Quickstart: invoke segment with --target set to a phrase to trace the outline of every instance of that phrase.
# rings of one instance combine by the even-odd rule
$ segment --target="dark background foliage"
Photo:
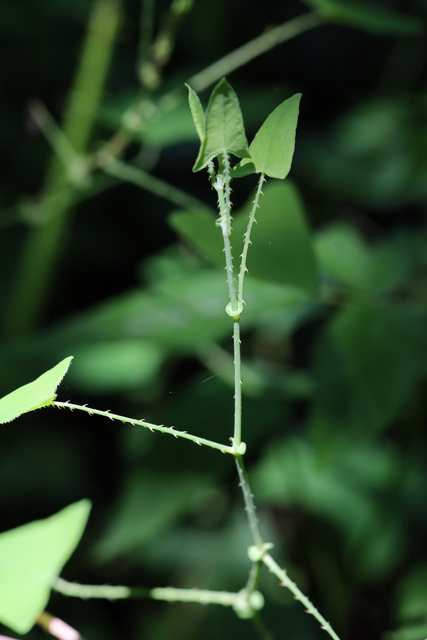
[[[368,12],[367,25],[357,19],[329,21],[274,48],[227,75],[238,94],[250,140],[272,108],[297,91],[303,93],[290,186],[267,185],[264,236],[262,208],[249,263],[247,307],[242,318],[244,370],[244,438],[248,444],[247,460],[265,537],[274,541],[276,555],[344,640],[421,640],[427,636],[426,468],[427,278],[426,196],[427,190],[426,1],[369,3],[370,7],[400,12],[401,18],[385,29]],[[146,189],[104,175],[97,167],[80,181],[69,179],[58,161],[54,181],[45,179],[53,152],[46,139],[46,120],[34,122],[41,103],[61,126],[94,3],[88,0],[16,0],[1,7],[1,66],[0,301],[4,326],[0,349],[0,383],[2,396],[72,354],[75,360],[60,389],[58,398],[171,425],[226,443],[232,431],[233,400],[230,325],[223,311],[227,292],[222,268],[176,223],[178,206]],[[86,535],[63,575],[78,582],[240,590],[250,567],[245,551],[250,541],[233,464],[213,451],[93,417],[50,409],[26,415],[2,428],[0,452],[1,527],[2,531],[48,515],[85,496],[94,502]],[[159,75],[157,86],[140,85],[138,70],[142,12],[153,8],[153,35],[163,26],[171,3],[124,0],[118,8],[120,22],[90,138],[82,153],[89,157],[115,136],[132,104],[161,110],[129,135],[121,157],[154,176],[192,195],[214,211],[215,203],[205,175],[190,172],[198,149],[182,85],[196,73],[261,33],[310,10],[303,2],[197,1],[172,34],[175,47],[167,64],[152,67]],[[54,595],[48,609],[79,629],[86,639],[259,637],[254,627],[221,607],[140,602],[80,602]],[[49,264],[46,295],[35,292],[41,308],[34,318],[17,300],[17,276],[30,238],[57,216],[68,220],[53,244],[55,259]],[[274,637],[324,638],[316,624],[268,574],[260,584],[267,601],[262,620]],[[235,218],[253,192],[254,179],[234,181]],[[51,246],[45,238],[24,268],[23,280],[45,262]],[[177,107],[162,111],[162,96],[177,95]],[[69,189],[72,197],[62,209],[52,197]],[[42,637],[37,627],[27,637]],[[206,106],[209,91],[199,93]],[[150,49],[142,61],[153,62]]]

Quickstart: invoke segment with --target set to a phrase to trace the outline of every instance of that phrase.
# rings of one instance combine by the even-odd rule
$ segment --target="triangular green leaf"
[[[32,382],[17,389],[4,397],[0,401],[0,425],[11,421],[24,413],[53,404],[56,397],[56,390],[71,364],[72,356],[65,359]]]
[[[376,34],[392,34],[405,35],[419,32],[423,27],[423,23],[415,17],[401,14],[387,8],[365,2],[358,1],[357,3],[350,0],[302,0],[308,5],[319,12],[321,16],[327,20],[344,24]]]
[[[243,120],[238,99],[236,94],[224,77],[217,84],[212,92],[206,113],[205,134],[193,171],[198,171],[206,167],[210,161],[216,157],[232,154],[240,158],[249,157],[248,145],[244,128]]]
[[[274,178],[284,179],[290,171],[295,145],[295,139],[301,93],[295,95],[281,103],[267,118],[257,133],[249,148],[251,158],[255,165],[257,172],[262,173]]]
[[[196,92],[187,84],[185,84],[188,90],[188,96],[189,104],[194,124],[201,142],[202,144],[205,136],[205,114],[200,100]]]
[[[368,304],[364,300],[364,304],[347,306],[340,311],[321,333],[314,356],[314,374],[316,381],[316,389],[310,421],[317,438],[322,439],[326,446],[333,442],[340,447],[344,424],[346,440],[372,437],[395,422],[399,413],[408,401],[417,382],[425,372],[425,328],[418,334],[418,321],[398,308]]]
[[[18,633],[25,634],[32,628],[38,616],[44,609],[49,599],[52,586],[79,542],[85,528],[91,505],[89,501],[83,500],[69,506],[52,516],[43,520],[39,520],[0,534],[0,621]]]

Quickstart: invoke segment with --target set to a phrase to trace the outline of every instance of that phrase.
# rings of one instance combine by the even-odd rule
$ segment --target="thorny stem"
[[[236,320],[233,324],[234,361],[234,371],[235,369],[234,378],[235,387],[234,404],[234,427],[233,444],[236,449],[241,443],[242,406],[242,384],[241,373],[240,324],[240,320]]]
[[[267,553],[263,555],[262,560],[269,570],[271,572],[279,578],[281,586],[288,588],[292,593],[295,599],[300,601],[306,609],[306,613],[313,615],[320,624],[322,629],[328,633],[333,640],[340,640],[339,636],[334,631],[331,626],[314,606],[311,602],[300,590],[295,583],[288,576],[286,570],[282,569],[270,555]]]
[[[252,204],[253,204],[249,217],[247,229],[244,235],[244,242],[238,279],[238,301],[243,302],[243,290],[245,273],[248,271],[246,265],[249,246],[251,243],[251,239],[250,239],[253,223],[256,222],[255,216],[258,208],[259,208],[259,200],[262,193],[262,189],[263,185],[266,181],[265,174],[261,173],[255,197]]]
[[[67,596],[85,599],[104,599],[115,600],[131,598],[149,598],[160,601],[197,603],[205,605],[208,604],[216,604],[224,606],[232,606],[242,599],[242,592],[236,592],[216,591],[196,589],[184,589],[169,587],[148,589],[150,588],[132,587],[117,585],[89,585],[74,583],[58,578],[53,586],[54,590]]]
[[[263,541],[258,522],[254,500],[242,455],[237,450],[241,441],[241,375],[240,320],[238,316],[234,321],[233,329],[234,349],[235,390],[235,416],[233,446],[236,451],[235,460],[238,473],[252,538],[255,548],[255,552],[253,556],[249,553],[250,557],[254,563],[246,587],[242,591],[250,594],[255,588],[258,581],[262,561],[281,581],[281,584],[289,589],[297,600],[301,601],[306,608],[306,612],[314,616],[320,623],[322,628],[335,640],[340,640],[329,623],[323,617],[310,601],[288,577],[285,570],[281,569],[269,554],[268,550],[272,545]],[[244,275],[246,271],[246,263],[252,227],[255,220],[255,215],[265,179],[265,175],[261,174],[246,231],[239,275],[238,290],[238,302],[243,303],[243,293]],[[231,215],[229,221],[231,235]],[[230,211],[231,203],[226,210]],[[230,274],[233,279],[233,269]]]
[[[60,408],[67,408],[71,410],[78,410],[83,411],[91,415],[99,415],[108,418],[113,421],[115,420],[135,426],[141,426],[150,429],[152,432],[157,431],[167,434],[172,435],[177,438],[183,438],[191,441],[200,446],[204,445],[214,449],[220,450],[223,453],[228,453],[232,455],[237,455],[233,447],[225,445],[203,438],[198,437],[183,431],[178,431],[171,427],[166,427],[163,425],[157,425],[149,423],[144,420],[139,420],[112,413],[109,411],[104,411],[91,408],[85,405],[79,405],[66,402],[53,401],[53,406]]]
[[[292,580],[288,576],[285,570],[280,567],[267,551],[272,545],[264,543],[260,531],[256,514],[256,509],[243,459],[241,455],[236,455],[235,459],[245,504],[250,529],[253,541],[259,553],[258,558],[254,561],[256,567],[262,562],[267,566],[269,570],[279,578],[281,586],[288,588],[294,596],[295,599],[300,601],[305,608],[307,613],[312,615],[320,624],[322,629],[326,631],[333,640],[341,640],[331,626]],[[252,583],[255,589],[256,584],[255,579]],[[252,576],[249,577],[247,588],[248,587]]]
[[[260,549],[263,547],[263,540],[260,531],[256,514],[256,509],[245,466],[241,455],[236,455],[235,459],[241,487],[245,504],[245,508],[253,541],[256,546]]]
[[[226,268],[226,274],[231,308],[237,311],[237,304],[236,290],[234,280],[234,274],[232,252],[230,237],[231,233],[231,209],[230,194],[231,190],[230,185],[230,170],[229,159],[225,153],[220,167],[222,173],[218,172],[213,186],[217,193],[219,213],[219,217],[216,223],[221,229],[224,245]]]

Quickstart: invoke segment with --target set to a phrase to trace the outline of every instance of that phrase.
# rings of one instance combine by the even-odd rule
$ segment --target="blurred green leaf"
[[[249,277],[244,285],[253,277],[273,282],[299,287],[307,292],[316,293],[318,285],[317,268],[309,230],[302,202],[294,185],[288,181],[284,184],[276,183],[266,185],[257,218],[259,223],[252,230],[253,243],[250,248],[248,256]],[[214,224],[214,218],[203,212],[176,212],[169,217],[170,225],[179,233],[199,252],[214,263],[222,267],[224,262],[221,236]],[[234,257],[239,256],[242,250],[242,239],[247,227],[247,222],[252,206],[252,199],[234,215],[233,221],[232,241]]]
[[[249,249],[248,262],[249,275],[244,285],[252,276],[269,281],[299,287],[307,292],[316,293],[318,285],[317,268],[312,243],[303,205],[297,190],[291,182],[273,183],[264,186],[264,196],[260,201],[260,209],[257,215],[258,224],[253,227],[251,238],[253,243]],[[252,203],[248,202],[234,217],[232,240],[234,255],[238,256],[241,252],[242,240]]]
[[[140,549],[151,539],[160,535],[180,517],[191,512],[193,505],[192,499],[197,492],[205,489],[211,484],[206,476],[199,474],[181,473],[172,477],[164,473],[156,473],[152,471],[139,471],[131,474],[123,491],[116,509],[112,509],[112,516],[104,534],[94,549],[94,553],[98,560],[104,562],[133,552]]]
[[[401,559],[404,536],[402,524],[393,509],[383,506],[384,496],[395,489],[394,479],[396,456],[390,447],[375,448],[364,443],[356,447],[341,448],[339,456],[325,457],[308,442],[295,438],[276,441],[267,446],[262,457],[251,474],[255,495],[262,501],[272,506],[301,507],[308,514],[326,521],[339,530],[345,541],[345,556],[352,567],[351,572],[359,579],[374,581],[389,575]],[[371,463],[379,463],[375,481],[371,481],[372,472]],[[353,559],[356,554],[358,561],[354,567]]]
[[[427,595],[427,564],[422,564],[409,571],[400,583],[396,593],[394,615],[396,621],[400,622],[414,620],[418,618],[425,618],[424,622],[427,626],[427,613],[426,609]]]
[[[8,345],[2,345],[3,364],[8,357],[20,362],[43,363],[47,353],[58,358],[69,351],[76,354],[76,369],[70,373],[69,382],[80,388],[88,385],[92,391],[131,389],[141,389],[143,385],[153,383],[156,374],[160,374],[159,363],[171,354],[191,354],[199,356],[201,350],[211,346],[213,342],[227,339],[230,334],[229,318],[225,312],[227,289],[223,270],[209,268],[191,255],[173,249],[152,259],[144,271],[144,279],[149,282],[145,289],[135,289],[80,313],[28,342],[23,343],[19,355],[13,349],[8,356]],[[247,304],[242,322],[242,330],[258,327],[281,336],[287,335],[313,313],[318,303],[311,294],[300,287],[280,284],[259,279],[250,274],[245,283],[245,300]],[[220,235],[212,224],[214,234]]]
[[[401,230],[392,236],[383,238],[381,242],[371,247],[367,244],[356,229],[349,225],[341,223],[330,225],[317,234],[315,242],[316,254],[321,268],[325,275],[341,285],[363,291],[377,296],[391,293],[403,285],[413,274],[416,266],[417,256],[416,239],[412,233]]]
[[[315,242],[316,254],[320,265],[328,276],[332,277],[341,284],[362,289],[369,285],[369,275],[370,259],[369,252],[357,230],[348,225],[342,224],[338,225],[331,225],[317,234]]]
[[[160,149],[185,142],[196,141],[197,136],[188,106],[188,103],[180,101],[169,108],[163,108],[153,100],[143,99],[137,94],[124,92],[124,93],[110,100],[108,104],[102,106],[100,113],[101,121],[114,132],[121,127],[134,139]]]
[[[416,621],[407,623],[401,626],[398,630],[394,631],[387,632],[382,636],[382,640],[419,640],[425,638],[427,635],[427,623],[426,619],[421,621]]]
[[[423,27],[422,21],[414,17],[398,13],[392,10],[373,3],[361,2],[353,2],[349,0],[303,0],[306,4],[315,9],[327,20],[347,25],[365,30],[374,34],[383,35],[392,34],[407,35],[419,32]]]
[[[0,621],[18,633],[24,634],[29,631],[48,602],[52,585],[79,542],[85,528],[91,505],[89,501],[83,500],[67,507],[56,514],[43,520],[35,521],[15,529],[0,534]]]
[[[383,635],[382,640],[417,640],[427,636],[427,614],[426,610],[427,592],[427,566],[424,562],[409,570],[399,582],[396,587],[393,600],[393,619],[395,630],[387,632]]]
[[[185,239],[196,251],[216,265],[222,265],[224,260],[223,247],[223,240],[221,235],[215,225],[215,216],[209,214],[204,211],[196,211],[177,211],[169,215],[168,222],[175,232]]]
[[[217,157],[232,154],[240,158],[245,157],[250,157],[242,116],[238,99],[234,91],[224,77],[217,84],[212,92],[206,112],[205,136],[201,144],[199,153],[193,168],[196,172],[206,167],[211,160]]]
[[[314,375],[318,385],[314,398],[311,426],[320,442],[324,437],[326,446],[339,446],[344,441],[354,438],[358,439],[374,437],[394,420],[414,390],[414,386],[425,369],[425,339],[418,333],[416,316],[412,317],[400,310],[353,305],[339,312],[320,335],[314,358]],[[426,329],[426,321],[421,316],[420,323]]]
[[[13,420],[24,413],[53,404],[56,397],[56,389],[65,375],[71,363],[72,357],[68,357],[53,368],[43,374],[33,382],[23,386],[4,397],[0,401],[0,423],[2,424]]]
[[[300,439],[290,438],[286,440],[279,440],[267,446],[262,458],[251,474],[254,491],[259,500],[270,504],[289,505],[302,505],[312,513],[320,514],[345,531],[350,540],[359,538],[363,530],[372,519],[374,506],[368,501],[353,482],[337,481],[340,474],[339,469],[323,464],[310,444]]]
[[[357,105],[322,132],[300,142],[299,163],[311,177],[312,183],[335,198],[339,197],[358,205],[382,210],[395,208],[403,204],[424,201],[427,194],[427,158],[425,141],[427,132],[423,117],[419,115],[426,110],[422,99],[414,97],[410,102],[399,99],[367,100]]]
[[[74,365],[69,378],[70,384],[74,384],[89,392],[100,392],[104,393],[119,392],[148,385],[158,374],[164,359],[164,352],[155,342],[141,339],[131,339],[87,343],[75,348]]]

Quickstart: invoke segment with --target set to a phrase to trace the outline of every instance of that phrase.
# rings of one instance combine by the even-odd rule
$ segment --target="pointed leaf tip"
[[[56,391],[60,383],[67,372],[73,358],[71,355],[33,381],[19,388],[0,399],[0,425],[11,421],[23,414],[52,404],[56,397]]]
[[[267,118],[257,133],[249,148],[250,154],[258,173],[263,173],[272,178],[285,179],[290,170],[294,152],[296,132],[301,94],[298,93],[280,104]]]
[[[191,113],[195,127],[201,143],[203,142],[205,135],[205,114],[199,97],[195,91],[187,84],[184,84],[188,90],[188,99]]]
[[[214,158],[232,154],[240,158],[250,158],[248,144],[245,132],[242,114],[237,96],[227,80],[224,78],[217,83],[212,92],[206,112],[205,133],[193,171],[198,171],[206,167]]]

